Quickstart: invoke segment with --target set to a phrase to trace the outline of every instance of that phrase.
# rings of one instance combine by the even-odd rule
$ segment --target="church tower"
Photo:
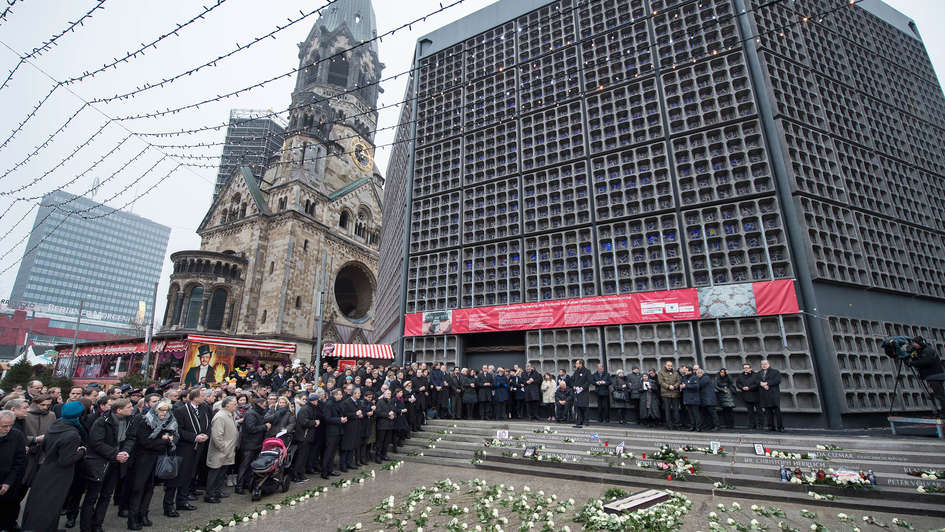
[[[381,63],[377,52],[375,15],[370,0],[338,0],[323,11],[299,49],[300,70],[291,97],[291,111],[281,151],[273,156],[259,186],[247,178],[246,169],[238,169],[223,188],[197,231],[202,238],[201,251],[174,253],[175,269],[171,282],[164,330],[192,330],[293,341],[299,345],[298,354],[314,354],[314,337],[320,309],[325,343],[366,343],[372,335],[378,261],[383,178],[373,162]],[[211,307],[228,309],[222,319],[209,320]],[[206,270],[231,272],[227,275],[211,279]],[[325,291],[320,304],[318,292],[323,274]]]

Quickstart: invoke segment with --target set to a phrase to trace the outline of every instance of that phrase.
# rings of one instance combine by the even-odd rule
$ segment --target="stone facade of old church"
[[[239,168],[222,189],[197,230],[201,238],[201,250],[180,251],[171,255],[174,265],[163,327],[164,331],[193,331],[297,342],[297,359],[313,358],[319,310],[319,291],[324,271],[325,277],[321,307],[323,318],[323,342],[367,343],[373,332],[383,180],[373,161],[378,83],[383,65],[378,61],[375,16],[369,0],[340,0],[324,11],[299,49],[300,70],[292,97],[289,125],[281,151],[273,155],[262,181],[258,183],[248,168]]]

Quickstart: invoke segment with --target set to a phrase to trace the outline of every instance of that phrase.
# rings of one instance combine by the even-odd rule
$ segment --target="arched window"
[[[311,61],[309,66],[305,68],[305,74],[304,83],[309,84],[318,82],[317,81],[320,56],[317,53],[312,56]]]
[[[339,223],[339,227],[344,228],[342,229],[347,229],[348,224],[349,216],[348,212],[345,210],[343,210],[340,216]]]
[[[360,237],[363,237],[364,233],[363,228],[364,230],[364,227],[362,223],[358,222],[355,226],[355,234]]]
[[[303,250],[307,250],[308,248],[308,240],[304,240],[303,246]]]
[[[301,297],[299,296],[297,296],[295,300],[295,307],[296,309],[300,309],[301,307]]]
[[[246,216],[247,210],[247,205],[248,204],[244,203],[241,205],[240,216],[241,218]]]
[[[261,317],[260,323],[263,324],[266,322],[267,316],[267,312],[268,311],[264,310]]]
[[[271,262],[270,265],[269,269],[269,273],[270,275],[273,273],[274,269],[274,262]]]
[[[227,292],[222,288],[217,288],[213,293],[210,302],[210,306],[206,321],[206,328],[210,330],[221,330],[222,328],[227,299]]]
[[[349,65],[347,59],[343,57],[335,57],[330,61],[328,73],[327,83],[347,88],[348,73],[349,71]]]
[[[194,329],[197,327],[199,318],[200,309],[203,297],[204,289],[200,286],[196,286],[190,291],[190,296],[187,301],[187,311],[185,328]]]

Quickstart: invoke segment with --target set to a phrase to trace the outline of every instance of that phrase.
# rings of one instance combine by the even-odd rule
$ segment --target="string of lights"
[[[103,155],[84,171],[74,177],[68,182],[55,189],[59,191],[63,190],[86,175],[94,169],[106,159],[121,148],[127,140],[132,136],[128,135],[108,152]],[[0,236],[0,241],[3,241],[17,227],[25,221],[29,215],[39,204],[35,202],[31,207],[28,212],[10,227],[7,232]],[[43,195],[24,198],[19,198],[12,203],[0,216],[0,220],[9,213],[18,201],[30,201],[42,199]],[[94,186],[81,195],[84,195],[95,190]],[[70,203],[75,200],[69,200]]]
[[[43,149],[53,141],[57,135],[66,129],[66,127],[88,106],[87,104],[82,106],[76,111],[52,134],[48,136],[44,142],[39,145],[24,158],[12,167],[0,174],[0,180],[2,180],[12,173],[26,164]]]
[[[74,22],[71,22],[67,28],[56,34],[24,56],[21,56],[17,63],[0,86],[0,90],[6,87],[19,67],[23,65],[25,61],[42,54],[57,42],[59,38],[72,31],[77,27],[83,25],[85,20],[93,16],[94,13],[100,9],[104,9],[102,6],[106,0],[97,0],[94,6]]]
[[[70,90],[73,94],[83,100],[82,106],[71,116],[69,120],[53,133],[47,137],[45,141],[24,159],[18,163],[12,168],[0,175],[0,179],[2,179],[11,173],[24,165],[34,156],[45,147],[80,113],[94,103],[87,100],[83,99]],[[457,0],[457,1],[444,7],[441,3],[439,9],[374,38],[369,41],[365,41],[345,50],[349,51],[364,45],[376,39],[380,39],[384,36],[393,33],[427,18],[427,17],[440,12],[465,1],[466,0]],[[64,84],[56,80],[51,76],[44,72],[49,78],[53,80],[56,87]],[[0,43],[15,53],[17,52],[4,42],[0,40]],[[119,120],[109,117],[100,111],[109,121]],[[323,59],[326,61],[335,56],[333,56]],[[327,4],[318,9],[321,9],[331,4]],[[345,51],[341,51],[338,55],[345,53]]]
[[[141,157],[150,148],[146,147],[141,151],[128,160],[120,167],[106,178],[106,182],[114,178],[121,172]],[[31,235],[27,233],[8,250],[4,254],[0,255],[0,261],[4,258]],[[97,187],[94,186],[82,194],[66,202],[49,205],[55,207],[60,207],[73,201],[90,193]],[[52,214],[57,209],[52,209],[40,220],[36,223],[35,227],[41,226]]]
[[[406,28],[411,28],[415,24],[425,20],[430,16],[440,13],[465,2],[467,0],[456,0],[446,5],[440,4],[440,8],[428,14],[413,20],[377,36],[314,62],[310,65],[302,65],[287,72],[256,83],[246,87],[197,102],[174,108],[169,108],[163,111],[158,111],[114,118],[118,121],[128,121],[146,118],[152,118],[179,113],[186,110],[199,108],[200,106],[230,98],[265,86],[275,81],[292,76],[306,68],[312,67],[345,55],[356,49]]]
[[[217,0],[217,2],[209,7],[204,7],[203,11],[182,24],[178,24],[175,29],[161,35],[156,39],[134,51],[128,52],[121,58],[92,71],[86,71],[82,74],[54,84],[47,96],[40,100],[4,141],[0,145],[0,150],[6,146],[31,118],[35,116],[40,108],[59,87],[85,80],[109,69],[116,68],[118,64],[128,61],[142,54],[149,48],[156,48],[159,42],[171,36],[178,36],[179,31],[196,21],[201,19],[212,10],[222,4],[227,0]],[[237,48],[217,57],[198,66],[156,83],[146,83],[132,91],[110,97],[91,99],[89,103],[107,103],[121,99],[128,99],[136,95],[153,88],[162,87],[180,78],[187,77],[209,66],[217,66],[217,63],[245,50],[258,43],[270,38],[275,39],[276,34],[320,12],[339,0],[330,0],[327,4],[308,12],[302,12],[298,18],[288,18],[288,23],[276,26],[276,29],[254,39],[245,45],[237,44]]]
[[[0,23],[5,22],[7,17],[12,13],[12,9],[15,4],[20,0],[6,0],[7,5],[0,13]]]
[[[167,156],[162,156],[148,169],[124,187],[101,202],[102,205],[94,205],[85,209],[75,210],[63,210],[72,215],[78,215],[83,218],[88,219],[100,218],[102,216],[85,216],[85,214],[97,209],[120,196],[127,191],[136,185],[155,169],[160,164],[167,160]]]
[[[64,158],[52,168],[38,175],[34,179],[23,185],[17,188],[7,191],[0,192],[0,197],[16,194],[32,186],[46,178],[56,170],[60,168],[68,161],[90,144],[102,133],[110,123],[106,122],[84,142],[76,147],[71,153]]]

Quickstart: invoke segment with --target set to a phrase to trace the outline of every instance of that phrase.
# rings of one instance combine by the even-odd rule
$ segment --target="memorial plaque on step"
[[[501,440],[509,440],[509,431],[507,430],[497,430],[496,435],[496,439]]]
[[[609,513],[622,513],[646,508],[665,501],[669,499],[669,495],[667,492],[658,490],[647,490],[622,498],[618,499],[604,505],[604,510]]]

